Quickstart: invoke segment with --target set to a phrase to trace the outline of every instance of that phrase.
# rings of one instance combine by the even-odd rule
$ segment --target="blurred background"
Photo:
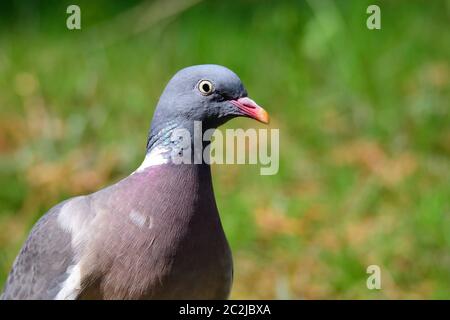
[[[215,63],[229,67],[241,77],[251,96],[269,111],[272,120],[270,128],[280,128],[280,172],[275,176],[260,176],[258,166],[224,165],[213,167],[215,192],[224,227],[234,254],[235,277],[231,298],[265,299],[362,298],[369,299],[450,298],[450,121],[449,117],[450,83],[450,1],[224,1],[176,0],[143,2],[139,1],[1,1],[0,11],[0,283],[2,287],[13,261],[33,224],[53,205],[72,196],[89,193],[121,179],[138,167],[144,157],[147,132],[156,102],[167,81],[180,68],[194,64]],[[75,3],[81,7],[81,30],[66,29],[66,7]],[[382,290],[368,290],[366,268],[371,264],[380,265]],[[372,3],[381,7],[381,30],[368,30],[366,9]],[[238,119],[226,124],[228,128],[264,127],[249,119]]]

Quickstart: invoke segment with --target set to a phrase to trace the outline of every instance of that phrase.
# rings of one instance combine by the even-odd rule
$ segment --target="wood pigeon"
[[[160,98],[156,108],[149,133],[145,160],[135,172],[115,184],[88,195],[74,197],[53,207],[36,223],[15,261],[7,280],[1,299],[226,299],[229,294],[233,276],[232,255],[222,227],[215,200],[209,164],[204,161],[198,164],[192,162],[174,163],[172,155],[181,153],[186,148],[172,137],[173,131],[181,128],[194,135],[194,121],[201,121],[203,131],[216,128],[230,119],[241,116],[249,117],[268,124],[268,113],[250,99],[239,77],[229,69],[218,65],[197,65],[180,70],[168,83]]]

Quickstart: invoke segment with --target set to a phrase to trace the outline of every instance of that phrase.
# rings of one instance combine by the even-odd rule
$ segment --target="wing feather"
[[[69,231],[63,229],[58,222],[58,215],[63,207],[68,202],[65,201],[52,208],[36,223],[15,261],[8,277],[2,299],[54,299],[60,290],[62,285],[69,276],[70,266],[74,264],[75,255],[71,243],[71,235]]]

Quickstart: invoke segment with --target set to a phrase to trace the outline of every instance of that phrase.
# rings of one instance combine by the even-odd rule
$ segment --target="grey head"
[[[248,97],[246,89],[238,76],[232,71],[225,67],[218,65],[207,64],[187,67],[177,72],[168,83],[160,98],[154,114],[147,144],[148,151],[171,131],[178,128],[192,129],[194,121],[201,121],[203,130],[216,128],[231,119],[237,117],[249,117],[268,124],[269,118],[267,112]]]

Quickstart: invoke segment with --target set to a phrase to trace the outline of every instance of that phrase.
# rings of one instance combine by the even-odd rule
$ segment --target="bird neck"
[[[209,154],[204,154],[205,148],[211,141],[204,141],[203,137],[205,130],[202,126],[201,122],[195,122],[191,121],[183,123],[166,123],[164,128],[152,127],[150,131],[147,143],[147,150],[146,159],[148,158],[159,163],[192,164],[209,164]]]

